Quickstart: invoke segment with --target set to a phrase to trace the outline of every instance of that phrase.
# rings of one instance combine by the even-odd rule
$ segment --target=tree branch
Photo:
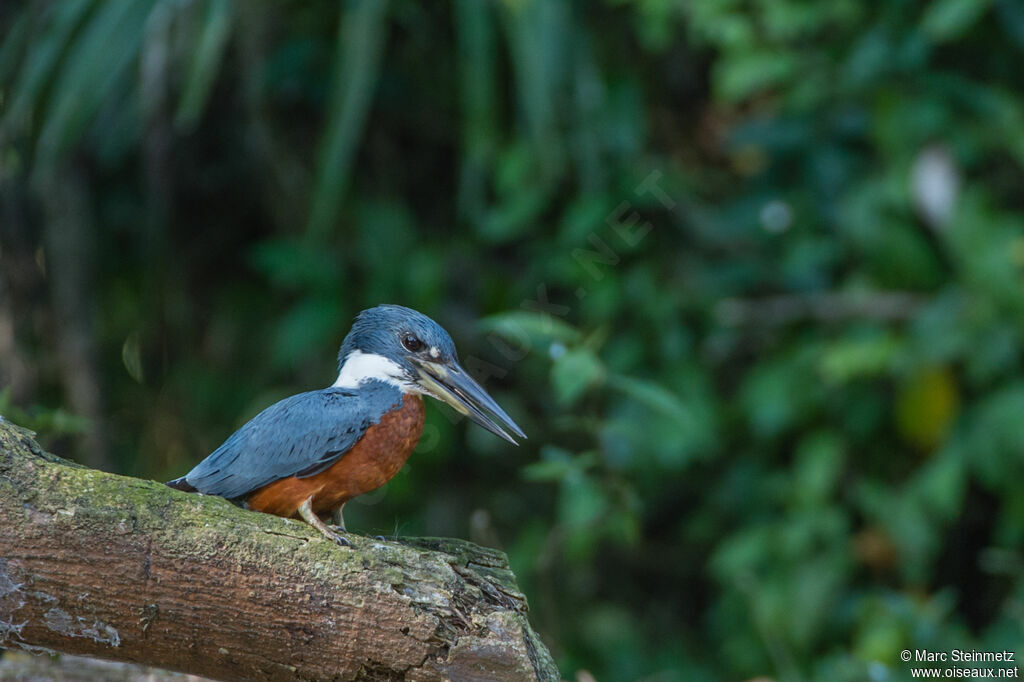
[[[221,679],[459,680],[558,680],[558,669],[526,619],[527,601],[519,591],[503,553],[458,540],[421,538],[387,542],[354,535],[352,549],[337,547],[300,522],[242,510],[219,498],[178,492],[158,483],[113,475],[75,465],[42,451],[29,432],[0,419],[0,647],[38,652],[56,651],[145,664]]]

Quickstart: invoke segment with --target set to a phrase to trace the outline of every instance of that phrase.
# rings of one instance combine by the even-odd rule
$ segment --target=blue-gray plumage
[[[320,515],[334,511],[337,519],[346,500],[385,484],[402,466],[418,440],[423,422],[422,393],[443,401],[492,432],[515,444],[506,429],[525,439],[522,431],[459,365],[454,343],[442,327],[421,313],[400,306],[383,305],[359,313],[338,355],[339,378],[328,388],[292,396],[270,406],[238,430],[188,474],[169,483],[172,487],[240,500],[250,508],[286,516],[297,514],[338,543],[348,544],[321,521]]]
[[[189,485],[204,493],[232,499],[239,498],[274,481],[292,476],[303,478],[319,474],[333,464],[357,442],[371,425],[378,423],[382,416],[403,399],[398,387],[372,379],[358,391],[334,387],[295,395],[271,405],[233,434],[219,447],[184,477]]]
[[[457,353],[454,343],[446,330],[429,317],[409,308],[385,304],[366,310],[357,315],[350,331],[343,341],[338,354],[338,369],[341,373],[349,354],[357,351],[369,354],[377,354],[390,359],[402,357],[409,352],[402,344],[404,334],[412,332],[423,345],[423,349],[437,348],[439,355],[432,358],[444,361],[457,361]]]

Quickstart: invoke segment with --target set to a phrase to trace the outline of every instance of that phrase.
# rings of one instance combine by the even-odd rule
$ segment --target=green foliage
[[[38,405],[33,405],[26,407],[19,406],[12,403],[9,389],[2,389],[0,393],[0,415],[22,427],[44,434],[45,440],[40,442],[52,443],[57,438],[78,435],[84,433],[89,429],[89,421],[71,414],[62,408],[51,409]]]
[[[349,526],[371,532],[468,536],[504,545],[530,599],[535,621],[569,679],[585,669],[601,680],[906,679],[903,648],[1009,650],[1024,642],[1024,428],[1024,224],[1020,190],[1024,181],[1024,9],[1014,0],[936,0],[930,3],[774,0],[609,0],[584,6],[560,0],[330,3],[142,0],[40,0],[0,11],[0,208],[34,236],[53,201],[35,181],[74,171],[87,179],[95,247],[95,328],[116,461],[122,470],[160,479],[180,474],[258,410],[286,394],[326,384],[334,371],[334,351],[357,310],[388,300],[421,308],[453,331],[465,361],[531,436],[518,451],[435,408],[418,452],[392,484],[346,508]],[[60,404],[61,377],[54,363],[60,322],[19,331],[18,338],[40,369],[37,403]],[[40,430],[72,435],[84,426],[65,412],[14,404],[0,393],[0,412]]]

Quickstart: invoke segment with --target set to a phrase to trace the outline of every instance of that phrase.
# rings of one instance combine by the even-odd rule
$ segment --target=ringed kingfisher
[[[220,496],[240,503],[247,508],[286,517],[300,517],[339,545],[351,544],[324,522],[323,517],[332,517],[338,530],[346,532],[341,511],[348,500],[386,484],[401,469],[418,442],[424,422],[423,394],[441,400],[493,433],[516,445],[513,435],[526,439],[524,432],[459,364],[456,349],[448,333],[430,318],[414,310],[396,305],[382,305],[360,312],[341,346],[338,357],[339,375],[333,386],[288,397],[263,410],[184,476],[166,484],[179,490]]]

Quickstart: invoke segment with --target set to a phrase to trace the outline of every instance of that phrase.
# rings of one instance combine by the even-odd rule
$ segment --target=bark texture
[[[457,540],[421,538],[385,541],[353,535],[354,549],[338,548],[304,524],[237,508],[223,499],[174,491],[159,483],[113,475],[75,465],[42,451],[28,432],[0,418],[0,647],[36,652],[55,651],[151,665],[219,679],[458,680],[558,680],[551,657],[526,620],[526,603],[502,553]]]

